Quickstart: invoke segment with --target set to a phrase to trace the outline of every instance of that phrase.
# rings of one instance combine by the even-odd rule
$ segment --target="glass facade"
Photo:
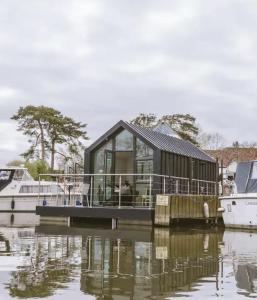
[[[121,133],[116,136],[115,141],[115,150],[118,151],[133,151],[133,135],[129,132],[127,130],[123,130]]]
[[[94,157],[94,169],[93,173],[96,174],[101,174],[110,173],[106,169],[106,152],[111,149],[112,149],[112,140],[105,144],[99,149],[95,152]],[[98,176],[94,176],[93,187],[93,196],[94,205],[99,205],[103,202],[104,198],[105,182],[105,176],[97,175]]]
[[[107,205],[106,202],[111,203],[108,205],[117,205],[118,193],[119,176],[109,175],[105,176],[100,174],[120,174],[118,173],[127,174],[139,174],[138,176],[122,177],[122,186],[128,181],[131,188],[130,193],[130,197],[126,196],[126,201],[130,203],[129,197],[133,203],[140,201],[140,203],[144,202],[150,193],[149,188],[149,182],[150,178],[149,174],[153,174],[153,149],[127,131],[128,130],[124,130],[115,136],[100,148],[95,151],[93,164],[94,168],[92,173],[100,175],[94,176],[93,193],[93,201],[94,205]]]
[[[151,148],[140,140],[138,139],[136,139],[136,157],[139,158],[152,159],[153,157],[153,149]]]

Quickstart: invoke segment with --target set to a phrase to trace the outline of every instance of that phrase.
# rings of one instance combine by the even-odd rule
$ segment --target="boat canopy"
[[[235,181],[237,188],[237,192],[240,193],[257,193],[257,161],[248,161],[246,162],[240,162],[237,167]]]

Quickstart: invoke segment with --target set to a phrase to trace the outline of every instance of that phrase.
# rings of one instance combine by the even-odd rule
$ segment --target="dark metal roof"
[[[126,129],[140,138],[144,141],[151,145],[155,148],[165,151],[194,158],[201,160],[212,162],[215,162],[215,160],[190,142],[171,136],[158,132],[148,129],[144,128],[140,126],[128,123],[129,122],[120,121],[116,124],[90,146],[85,151],[89,152],[98,147],[109,138],[109,137],[122,128]]]
[[[136,132],[156,147],[161,150],[178,154],[211,162],[215,162],[215,160],[194,145],[190,142],[171,136],[165,134],[141,127],[137,125],[131,124],[126,122],[127,126],[129,126],[132,130]]]

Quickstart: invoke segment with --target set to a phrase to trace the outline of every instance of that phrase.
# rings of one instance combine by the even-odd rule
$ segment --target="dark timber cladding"
[[[130,174],[154,174],[188,178],[191,180],[195,179],[209,181],[216,181],[217,177],[217,168],[216,161],[204,152],[191,143],[176,137],[153,130],[145,128],[122,121],[119,121],[85,151],[85,174],[92,174],[102,173],[109,174],[111,173],[116,174],[123,173]],[[157,188],[161,189],[161,179],[159,183],[154,182],[155,186],[153,194],[161,193]],[[137,188],[139,184],[135,178],[132,185],[137,194],[141,188]]]

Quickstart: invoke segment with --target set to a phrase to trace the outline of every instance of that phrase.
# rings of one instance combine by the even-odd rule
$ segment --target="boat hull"
[[[252,196],[244,195],[239,196],[235,196],[221,197],[220,200],[221,206],[223,209],[222,213],[225,227],[234,228],[244,228],[257,229],[257,195],[250,195]]]
[[[39,200],[38,195],[17,195],[7,196],[1,195],[0,198],[0,212],[30,212],[35,213],[36,209],[36,206],[41,206],[43,205],[52,206],[75,205],[75,202],[78,198],[80,201],[81,197],[77,196],[76,197],[72,196],[70,201],[69,202],[68,197],[62,198],[64,197],[61,198],[57,195],[41,195]]]

